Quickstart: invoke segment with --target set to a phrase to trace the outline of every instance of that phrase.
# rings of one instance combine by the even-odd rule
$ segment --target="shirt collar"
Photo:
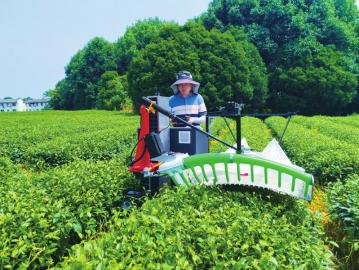
[[[187,97],[183,97],[179,91],[177,94],[178,96],[185,99],[186,98],[196,95],[191,91]]]

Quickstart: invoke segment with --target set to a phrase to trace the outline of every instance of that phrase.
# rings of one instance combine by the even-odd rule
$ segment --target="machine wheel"
[[[127,210],[133,207],[134,205],[134,204],[133,200],[129,197],[127,197],[120,201],[120,208],[124,210]]]
[[[142,205],[144,197],[146,196],[146,194],[144,190],[128,190],[123,194],[125,194],[124,199],[121,200],[119,204],[120,208],[124,210],[127,210],[135,206],[139,207],[140,206]]]

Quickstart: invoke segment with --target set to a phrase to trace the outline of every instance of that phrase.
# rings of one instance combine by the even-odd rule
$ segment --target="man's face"
[[[183,83],[185,84],[179,84],[178,87],[179,92],[180,90],[181,95],[185,97],[189,95],[189,94],[192,89],[192,84],[188,83]]]

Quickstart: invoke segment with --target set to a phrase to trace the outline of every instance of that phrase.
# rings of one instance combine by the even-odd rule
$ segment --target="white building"
[[[32,99],[25,101],[21,99],[0,99],[0,112],[4,112],[27,111],[37,111],[45,109],[47,107],[49,100],[48,98],[44,98],[42,99]]]
[[[17,99],[0,99],[0,112],[9,112],[16,111],[16,107]]]
[[[40,99],[32,99],[25,101],[26,109],[26,111],[37,111],[42,110],[46,108],[50,99],[48,98],[44,98]]]
[[[26,110],[26,105],[22,99],[18,99],[16,105],[16,111],[21,112],[27,111]]]

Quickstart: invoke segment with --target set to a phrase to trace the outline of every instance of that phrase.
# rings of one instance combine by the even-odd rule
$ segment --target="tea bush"
[[[335,123],[341,122],[339,123],[354,127],[359,128],[359,114],[354,114],[354,115],[343,117],[328,117],[327,119],[333,122],[337,122]]]
[[[242,138],[246,138],[249,145],[252,149],[258,151],[262,151],[272,138],[271,132],[265,124],[260,119],[252,117],[243,117],[241,120],[242,125],[241,130],[242,134]],[[233,138],[225,123],[223,119],[219,118],[215,118],[211,125],[211,134],[218,137],[223,140],[231,144],[235,144],[236,142]],[[227,150],[227,147],[220,143],[215,141],[211,141],[210,148],[211,152],[219,152]],[[236,125],[234,120],[227,119],[229,125],[233,133],[236,138]]]
[[[304,126],[308,128],[317,130],[325,135],[339,140],[357,145],[359,148],[359,128],[354,126],[349,126],[344,124],[340,121],[334,122],[328,117],[317,116],[313,117],[296,116],[292,119],[296,123]]]
[[[122,198],[124,189],[135,184],[126,167],[121,160],[101,161],[95,162],[77,160],[65,166],[39,173],[20,171],[16,173],[10,170],[6,173],[0,173],[0,269],[44,269],[58,261],[67,252],[67,248],[83,239],[90,238],[98,232],[111,216],[112,209]]]
[[[331,218],[338,224],[341,226],[345,233],[345,237],[342,240],[349,248],[348,254],[355,260],[354,264],[359,268],[359,175],[354,175],[347,179],[346,179],[345,183],[337,182],[328,188],[328,207],[331,214]]]
[[[283,143],[285,149],[292,161],[303,167],[309,172],[315,175],[320,182],[324,183],[338,179],[345,179],[350,175],[354,173],[359,173],[359,148],[355,145],[329,137],[314,129],[309,129],[295,123],[290,123],[284,136]],[[286,121],[283,117],[270,117],[265,121],[268,125],[277,135],[281,133],[285,125]]]
[[[65,140],[67,144],[73,142],[74,146],[79,144],[77,140],[81,140],[81,134],[86,137],[86,134],[107,129],[121,130],[121,128],[126,128],[133,127],[133,133],[135,133],[135,128],[134,123],[138,123],[139,117],[128,113],[100,111],[78,111],[74,112],[66,111],[42,111],[40,112],[33,112],[11,113],[1,114],[0,123],[2,131],[0,135],[0,154],[9,156],[13,162],[21,163],[25,162],[24,157],[27,151],[31,151],[39,145],[48,143],[52,140],[57,141]],[[70,138],[74,135],[73,140]]]
[[[134,187],[138,184],[128,172],[124,160],[134,142],[139,118],[131,114],[98,111],[59,112],[46,112],[3,114],[0,121],[3,131],[0,135],[0,269],[45,269],[56,266],[63,269],[170,269],[174,268],[191,269],[332,269],[330,246],[323,237],[323,230],[317,218],[308,213],[305,204],[291,198],[261,190],[249,191],[245,188],[240,188],[240,192],[228,192],[223,190],[198,187],[191,190],[167,190],[145,203],[142,208],[123,213],[115,211],[126,187]],[[359,172],[359,150],[354,137],[357,116],[345,117],[317,117],[313,118],[295,117],[284,137],[283,145],[292,161],[305,168],[323,182],[341,179],[346,182],[334,184],[328,188],[329,206],[332,217],[346,232],[345,240],[352,250],[357,249],[358,237],[358,176],[349,176]],[[273,117],[266,120],[266,124],[257,118],[243,117],[242,135],[254,150],[261,151],[273,137],[269,128],[280,135],[286,120],[280,117]],[[212,133],[230,143],[235,143],[223,120],[217,118],[212,125]],[[225,151],[226,147],[211,141],[211,152]],[[229,121],[234,133],[235,127],[234,121]],[[71,255],[63,261],[72,246]],[[27,165],[41,170],[29,170]]]
[[[6,170],[10,168],[13,168],[14,166],[10,159],[9,158],[5,156],[6,157],[0,157],[0,170],[2,171]]]
[[[134,142],[135,130],[134,126],[128,125],[130,126],[120,126],[86,133],[74,134],[70,136],[62,137],[58,137],[52,140],[41,143],[29,148],[25,151],[23,160],[26,163],[37,168],[42,168],[52,166],[57,166],[65,164],[79,158],[85,160],[89,159],[98,160],[103,160],[110,159],[128,150]]]
[[[289,198],[285,198],[279,195],[263,195],[253,192],[229,192],[218,189],[210,189],[202,187],[198,187],[190,190],[179,189],[175,191],[166,189],[159,197],[148,201],[139,209],[134,211],[126,218],[116,218],[110,232],[95,240],[85,242],[74,247],[69,258],[59,265],[59,269],[331,269],[331,254],[322,239],[323,231],[317,220],[311,216],[305,206]]]

